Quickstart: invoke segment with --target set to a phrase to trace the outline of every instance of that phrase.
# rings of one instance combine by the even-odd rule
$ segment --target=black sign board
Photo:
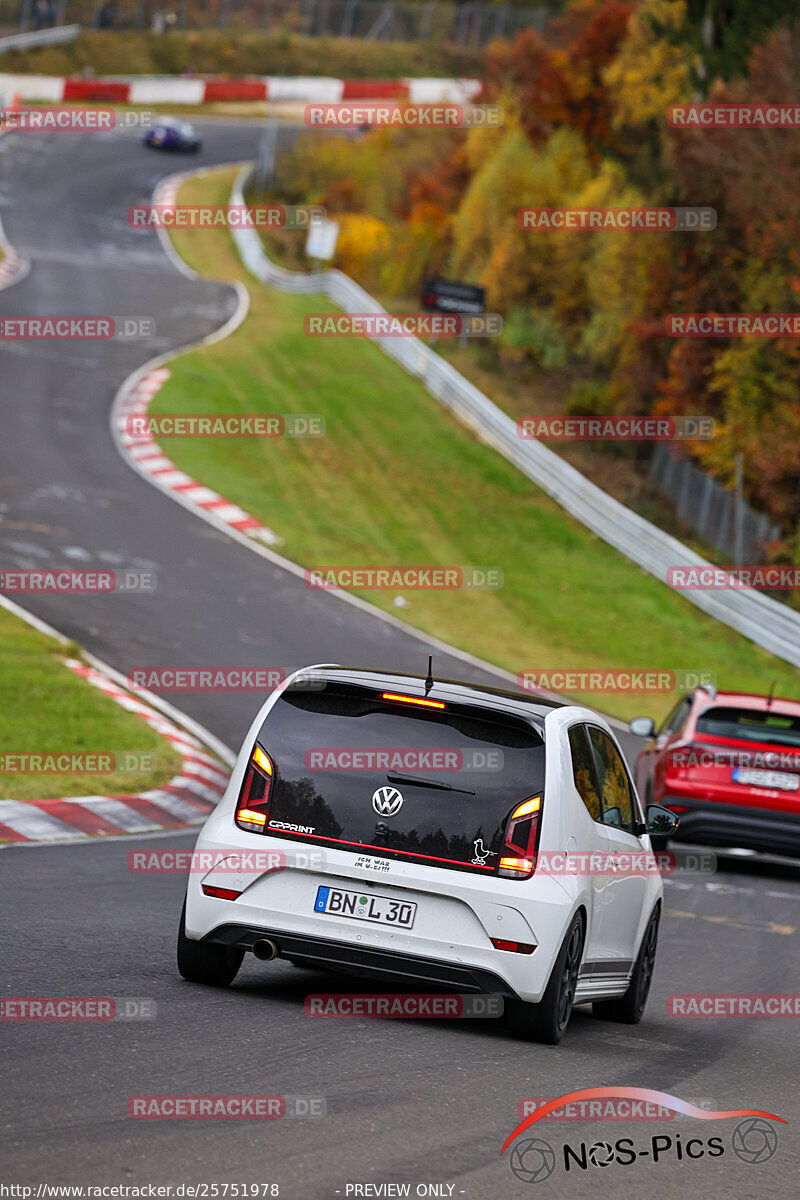
[[[476,314],[485,312],[485,300],[486,294],[484,288],[456,281],[451,281],[435,277],[427,277],[423,280],[422,297],[422,305],[425,310],[443,313]]]

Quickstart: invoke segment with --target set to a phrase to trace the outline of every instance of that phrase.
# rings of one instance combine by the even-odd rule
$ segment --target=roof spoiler
[[[708,683],[703,683],[699,685],[699,690],[705,690],[709,695],[712,701],[716,699],[717,695],[717,689],[715,685]]]

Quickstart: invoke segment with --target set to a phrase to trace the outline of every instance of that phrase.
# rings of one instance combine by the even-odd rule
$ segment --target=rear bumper
[[[700,800],[674,795],[666,795],[658,802],[667,807],[674,805],[685,807],[688,811],[679,814],[679,827],[675,834],[669,836],[671,841],[704,843],[709,845],[748,848],[768,853],[800,857],[800,811],[792,813],[714,801]]]
[[[259,937],[271,937],[280,945],[283,956],[399,978],[414,979],[539,1002],[546,987],[557,954],[579,898],[564,887],[566,881],[545,875],[522,881],[509,881],[399,862],[386,875],[356,864],[357,854],[331,849],[323,855],[314,847],[300,846],[293,860],[287,860],[282,870],[229,872],[222,862],[206,874],[191,873],[187,887],[186,932],[189,939],[225,941],[248,948]],[[374,894],[418,904],[414,927],[405,929],[315,911],[315,898],[320,884],[349,889],[374,889]],[[196,843],[198,850],[221,850],[220,840],[213,837],[214,813]],[[536,946],[534,953],[524,954],[494,948],[492,937]],[[235,901],[202,893],[202,883],[240,891]],[[287,843],[267,836],[259,840],[265,850],[284,850]],[[238,853],[239,834],[226,829],[229,844],[223,848]],[[241,833],[242,850],[252,849],[251,834]]]
[[[214,930],[205,940],[250,950],[256,940],[267,937],[278,943],[281,957],[308,964],[318,964],[335,970],[362,973],[378,978],[432,985],[462,992],[490,993],[513,999],[517,994],[509,984],[492,972],[479,967],[451,963],[370,947],[361,947],[312,936],[289,933],[275,929],[256,929],[234,924],[226,924]]]

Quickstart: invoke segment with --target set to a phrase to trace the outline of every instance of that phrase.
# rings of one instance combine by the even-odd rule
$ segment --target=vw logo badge
[[[372,798],[372,806],[376,813],[384,817],[394,817],[400,810],[404,802],[404,797],[395,787],[385,786],[374,791]]]

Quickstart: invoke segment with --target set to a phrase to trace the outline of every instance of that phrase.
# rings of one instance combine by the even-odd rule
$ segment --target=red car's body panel
[[[636,782],[647,803],[663,804],[682,818],[678,839],[716,842],[792,852],[795,840],[800,854],[800,703],[790,700],[699,689],[680,701],[661,729],[637,757]],[[751,777],[736,779],[735,772],[770,772],[756,784]],[[753,712],[753,725],[741,721],[742,713]],[[743,735],[736,736],[737,719]]]

